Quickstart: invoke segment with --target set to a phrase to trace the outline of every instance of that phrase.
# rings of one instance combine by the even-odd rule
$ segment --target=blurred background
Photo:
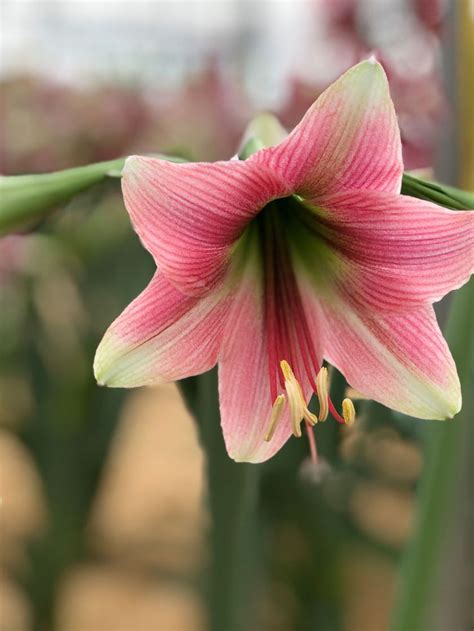
[[[10,631],[218,631],[213,617],[212,556],[220,544],[213,517],[226,514],[226,497],[217,510],[206,482],[207,467],[200,443],[206,430],[195,425],[175,384],[125,393],[96,388],[92,373],[93,353],[106,327],[150,279],[154,265],[130,227],[117,182],[108,182],[81,196],[31,234],[7,237],[0,241],[0,483],[1,499],[0,630]],[[363,0],[139,2],[2,0],[0,52],[1,122],[0,169],[1,174],[41,173],[136,153],[157,152],[180,155],[196,161],[231,158],[249,119],[262,109],[273,112],[291,129],[322,90],[344,70],[375,50],[387,70],[401,128],[406,169],[422,169],[456,185],[472,186],[472,151],[465,148],[470,131],[458,133],[460,118],[469,107],[462,32],[472,6],[462,0]],[[307,446],[292,440],[273,461],[262,467],[253,537],[247,546],[259,560],[246,606],[252,612],[241,631],[383,631],[388,628],[400,558],[413,531],[414,496],[423,466],[423,425],[377,408],[353,427],[339,430],[323,427],[316,437],[327,466],[316,478],[306,469]],[[438,631],[465,631],[450,602]],[[462,599],[469,563],[455,566]],[[225,478],[216,493],[226,496]]]

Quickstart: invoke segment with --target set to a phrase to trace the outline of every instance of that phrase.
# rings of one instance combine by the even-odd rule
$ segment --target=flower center
[[[286,366],[296,368],[297,372],[292,381],[300,382],[305,375],[311,381],[321,365],[316,353],[295,274],[289,246],[289,222],[285,220],[288,212],[287,199],[275,201],[268,205],[258,217],[259,236],[264,270],[264,295],[265,327],[267,339],[269,373],[271,397],[274,402],[280,387],[284,387],[288,379],[288,371],[283,369],[281,362],[285,361]],[[303,369],[305,374],[299,374]]]
[[[304,420],[309,431],[318,421],[325,421],[330,412],[339,423],[350,424],[355,420],[355,409],[349,398],[344,400],[342,406],[342,417],[336,410],[329,396],[327,367],[321,367],[322,359],[318,357],[314,342],[315,332],[311,331],[295,272],[289,245],[292,234],[295,200],[285,199],[271,202],[257,217],[258,232],[263,264],[265,325],[267,340],[270,389],[273,404],[265,440],[271,440],[288,404],[292,432],[295,437],[302,437],[301,425]],[[319,418],[309,410],[304,392],[309,386],[319,399]],[[304,390],[302,383],[308,384]]]

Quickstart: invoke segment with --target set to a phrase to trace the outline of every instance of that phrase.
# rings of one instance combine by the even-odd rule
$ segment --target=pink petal
[[[350,385],[365,395],[393,409],[418,418],[437,419],[452,418],[461,408],[461,397],[459,381],[452,357],[439,329],[433,309],[429,306],[418,308],[405,315],[389,314],[374,316],[356,312],[350,305],[343,302],[331,304],[324,302],[322,308],[325,320],[325,352],[327,360],[342,372]]]
[[[255,154],[249,159],[269,166],[300,194],[313,196],[329,192],[347,189],[363,189],[399,192],[403,170],[400,134],[386,76],[380,63],[369,60],[355,66],[349,70],[320,96],[288,138],[277,146],[265,149]]]
[[[350,265],[346,290],[353,300],[377,310],[404,310],[437,301],[450,291],[459,287],[467,281],[474,269],[474,211],[450,211],[431,203],[405,196],[365,191],[348,191],[323,198],[319,201],[325,207],[319,220],[323,226],[322,231],[326,238]]]
[[[268,443],[263,439],[268,429],[273,401],[270,388],[268,340],[265,327],[262,288],[257,278],[248,276],[242,284],[230,311],[219,361],[219,389],[221,420],[227,451],[232,458],[239,462],[262,462],[274,455],[292,435],[287,405],[273,437]],[[306,381],[301,384],[309,401],[311,389]]]
[[[219,360],[219,395],[222,427],[227,450],[231,458],[239,462],[260,462],[269,458],[281,448],[291,434],[288,413],[281,421],[271,441],[267,443],[264,439],[270,419],[272,404],[270,389],[267,348],[263,315],[263,301],[260,287],[248,280],[243,283],[230,312],[221,356]]]
[[[158,271],[147,287],[123,312],[108,329],[97,350],[94,365],[97,381],[101,384],[113,387],[132,387],[172,381],[206,371],[216,364],[230,298],[227,288],[222,285],[200,298],[183,295]]]
[[[238,239],[247,224],[267,202],[274,198],[287,194],[287,190],[280,180],[264,166],[244,161],[176,164],[156,159],[133,156],[126,161],[122,182],[124,198],[135,229],[146,247],[152,254],[161,273],[185,293],[199,293],[213,286],[225,271],[230,246]]]

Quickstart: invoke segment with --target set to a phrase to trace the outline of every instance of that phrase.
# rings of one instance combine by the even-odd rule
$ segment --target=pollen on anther
[[[308,422],[310,426],[315,426],[318,422],[318,416],[311,412],[305,407],[303,411],[303,418]]]
[[[342,401],[342,407],[343,417],[346,425],[352,425],[355,420],[356,414],[354,405],[351,399],[347,398]]]
[[[280,367],[284,377],[287,380],[295,379],[294,373],[293,372],[289,364],[286,360],[281,360],[280,363]]]
[[[319,402],[319,420],[324,421],[327,419],[329,411],[328,400],[329,393],[328,386],[328,372],[327,368],[323,366],[320,370],[316,378],[317,395]]]
[[[276,397],[272,408],[271,417],[268,429],[263,439],[268,442],[272,439],[283,412],[285,401],[285,394],[281,394]]]

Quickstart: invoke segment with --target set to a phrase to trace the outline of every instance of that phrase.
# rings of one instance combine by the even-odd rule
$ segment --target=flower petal
[[[328,192],[347,189],[363,189],[399,192],[403,170],[400,134],[385,72],[379,63],[369,60],[352,67],[320,96],[288,138],[277,146],[265,149],[255,154],[249,159],[269,166],[302,195],[314,196]]]
[[[280,422],[271,441],[265,442],[264,437],[269,425],[272,405],[270,386],[267,349],[263,313],[263,304],[260,290],[249,280],[242,284],[229,315],[221,357],[219,359],[219,392],[221,421],[226,447],[230,457],[239,462],[262,462],[274,455],[291,435],[291,428],[287,409]]]
[[[286,194],[287,190],[281,180],[264,166],[246,161],[177,164],[157,159],[134,156],[127,159],[123,174],[122,185],[125,203],[135,228],[145,246],[152,254],[160,270],[176,287],[189,294],[200,293],[213,286],[224,274],[230,247],[241,234],[246,225],[269,200]]]
[[[323,226],[322,233],[348,263],[347,291],[353,300],[377,310],[397,311],[432,303],[440,299],[448,292],[459,287],[467,281],[474,270],[474,211],[451,211],[431,203],[406,196],[367,191],[347,191],[321,199],[320,222]]]
[[[441,419],[452,418],[461,408],[460,384],[452,357],[439,329],[433,307],[427,306],[415,309],[405,315],[391,314],[372,316],[358,312],[341,300],[340,304],[321,303],[326,324],[325,329],[325,353],[327,360],[342,372],[350,385],[365,395],[391,408],[412,416],[429,419]]]
[[[206,371],[215,365],[221,342],[225,318],[230,299],[229,289],[222,284],[215,290],[200,298],[187,296],[175,288],[161,273],[157,272],[147,287],[123,312],[108,329],[97,350],[94,365],[97,381],[101,384],[113,387],[133,387],[172,381]]]
[[[230,310],[219,360],[219,392],[222,428],[228,453],[235,461],[256,463],[267,460],[281,448],[292,434],[288,403],[286,403],[284,411],[271,440],[267,442],[263,439],[269,427],[273,402],[271,394],[269,364],[272,352],[268,347],[269,340],[264,315],[262,285],[257,276],[248,274],[242,283]],[[301,383],[307,402],[311,394],[311,388],[308,381],[302,378]],[[299,375],[304,375],[304,365],[293,366]]]

